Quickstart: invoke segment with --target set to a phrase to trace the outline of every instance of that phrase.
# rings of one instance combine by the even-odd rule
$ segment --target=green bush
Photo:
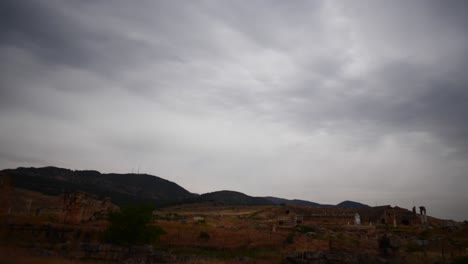
[[[210,239],[210,235],[206,232],[205,231],[201,231],[198,237],[199,239],[204,240],[208,240]]]
[[[454,258],[454,259],[452,263],[453,264],[468,264],[468,256],[460,256],[462,257],[458,257]]]
[[[158,239],[161,235],[165,233],[160,227],[150,225],[152,218],[152,212],[154,208],[151,206],[142,205],[138,206],[130,206],[122,208],[119,212],[110,212],[108,217],[110,224],[104,234],[104,239],[108,242],[123,245],[130,245],[150,243]]]
[[[290,244],[294,243],[294,234],[295,236],[294,232],[291,232],[286,238],[286,244]]]

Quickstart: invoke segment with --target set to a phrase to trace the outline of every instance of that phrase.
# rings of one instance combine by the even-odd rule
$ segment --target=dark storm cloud
[[[464,119],[468,114],[468,108],[465,103],[468,99],[468,79],[465,71],[468,61],[468,21],[464,14],[468,12],[467,5],[458,1],[451,1],[447,3],[435,3],[431,6],[426,3],[419,3],[414,7],[417,13],[405,12],[405,5],[401,3],[372,2],[364,2],[352,3],[354,15],[364,15],[362,22],[371,24],[369,20],[379,21],[378,26],[369,30],[369,41],[379,38],[376,45],[400,47],[405,56],[395,59],[380,59],[370,72],[358,77],[348,78],[341,76],[342,68],[347,62],[346,56],[335,55],[335,59],[311,68],[310,73],[318,73],[322,77],[317,80],[308,80],[305,72],[297,84],[292,84],[292,89],[286,90],[275,102],[277,106],[286,117],[284,120],[290,120],[300,127],[304,127],[309,130],[319,129],[329,126],[330,130],[340,133],[350,133],[355,124],[371,133],[361,135],[370,139],[395,133],[408,132],[423,132],[430,133],[449,143],[453,147],[466,152],[468,145],[468,126]],[[415,61],[411,56],[418,56],[426,50],[428,58],[436,56],[436,60],[428,62]],[[336,89],[324,88],[322,80],[337,78],[339,82]],[[431,21],[421,32],[413,32],[411,23],[419,24]],[[412,42],[412,34],[425,36],[426,43]],[[385,35],[394,30],[395,24],[401,24],[396,28],[400,35]],[[400,21],[396,21],[399,16],[411,16]],[[401,39],[401,36],[408,36],[408,39]],[[406,21],[409,28],[403,27]],[[375,31],[382,31],[374,36]]]
[[[78,25],[72,21],[57,7],[41,1],[21,1],[7,0],[1,2],[0,6],[2,21],[0,28],[2,33],[0,39],[2,45],[7,45],[16,46],[30,51],[41,57],[46,61],[50,63],[62,63],[76,65],[86,64],[97,54],[92,54],[87,43],[90,41],[88,37],[92,36],[91,32],[86,32]],[[100,36],[95,33],[94,37]]]
[[[99,3],[82,2],[68,3],[51,1],[47,2],[39,1],[13,1],[7,0],[0,3],[2,22],[0,26],[0,43],[4,45],[22,48],[41,58],[44,63],[58,66],[63,65],[87,68],[107,74],[118,74],[127,67],[134,65],[138,61],[145,61],[150,59],[165,60],[178,60],[177,56],[168,48],[160,47],[161,52],[142,41],[138,41],[120,33],[116,28],[103,27],[100,20],[100,14],[93,10],[93,4],[99,9]],[[79,17],[82,11],[86,16]],[[151,53],[146,52],[152,47]],[[113,10],[119,10],[118,6]]]
[[[317,109],[308,104],[315,98],[324,96],[312,88],[300,89],[295,93],[288,94],[294,98],[310,98],[310,100],[303,99],[301,104],[294,100],[287,110],[292,114],[288,116],[300,126],[313,124],[307,128],[313,129],[314,121],[319,123],[319,129],[322,121],[334,120],[347,126],[351,125],[346,121],[355,122],[359,127],[363,124],[374,131],[374,136],[378,137],[397,132],[428,132],[438,136],[457,148],[468,148],[468,125],[465,121],[468,111],[466,103],[468,99],[468,80],[459,76],[453,76],[447,75],[441,79],[433,69],[424,66],[410,65],[399,62],[392,64],[386,65],[365,80],[347,82],[343,85],[352,86],[343,88],[352,90],[348,93],[344,92],[331,99],[329,104]],[[354,88],[370,91],[365,93],[351,92]],[[464,65],[451,65],[456,73]],[[337,126],[337,130],[344,128]],[[378,87],[372,87],[377,83]],[[349,133],[345,129],[343,133]]]

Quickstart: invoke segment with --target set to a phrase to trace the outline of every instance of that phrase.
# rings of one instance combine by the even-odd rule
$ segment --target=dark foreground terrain
[[[0,177],[0,263],[468,263],[468,224],[426,216],[403,208],[387,206],[373,207],[364,206],[352,207],[287,204],[238,205],[216,201],[202,201],[161,206],[151,211],[144,223],[136,220],[138,212],[125,216],[123,223],[129,224],[113,231],[114,239],[109,239],[109,228],[115,221],[115,216],[124,211],[125,206],[115,204],[111,199],[80,191],[64,191],[58,194],[46,193],[14,186],[7,174]],[[134,242],[114,240],[116,236],[129,230],[152,230],[151,226],[163,231],[150,239],[134,237]],[[147,229],[141,229],[139,225],[145,225]]]
[[[156,209],[153,213],[150,224],[160,226],[165,232],[159,239],[148,244],[125,246],[108,243],[102,237],[109,223],[103,210],[119,210],[116,206],[81,193],[65,196],[51,196],[20,189],[13,189],[13,208],[1,215],[0,254],[1,263],[107,263],[111,262],[144,263],[465,263],[456,261],[468,255],[468,225],[429,217],[425,225],[420,223],[421,216],[400,208],[383,207],[358,209],[346,208],[327,208],[292,205],[279,205],[238,206],[209,203],[188,204]],[[398,220],[396,227],[385,218],[389,213],[394,214]],[[361,215],[361,225],[355,225],[353,221],[356,211]]]

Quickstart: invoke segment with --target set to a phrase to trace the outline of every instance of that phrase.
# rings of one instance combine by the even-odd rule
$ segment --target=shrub
[[[468,264],[468,256],[462,256],[458,257],[454,258],[454,259],[452,263],[455,264]]]
[[[210,239],[210,235],[206,232],[205,231],[201,231],[198,237],[199,239],[204,240],[208,240]]]
[[[319,230],[318,228],[314,226],[309,226],[299,225],[295,227],[295,230],[300,233],[301,233],[318,232]]]
[[[294,233],[292,232],[286,237],[286,241],[284,241],[288,244],[290,244],[294,243]]]
[[[104,237],[107,242],[124,245],[130,245],[150,243],[158,239],[161,235],[165,233],[160,227],[151,225],[153,206],[139,205],[141,206],[130,206],[122,208],[122,210],[118,212],[110,212],[108,217],[110,224],[104,233]]]

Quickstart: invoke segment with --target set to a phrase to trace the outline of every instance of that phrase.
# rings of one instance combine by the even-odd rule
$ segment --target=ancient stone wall
[[[110,197],[103,200],[99,200],[96,196],[86,193],[82,192],[68,192],[63,194],[63,214],[62,219],[64,223],[81,223],[81,222],[93,220],[105,214],[109,211],[117,210],[117,207],[111,203]]]

